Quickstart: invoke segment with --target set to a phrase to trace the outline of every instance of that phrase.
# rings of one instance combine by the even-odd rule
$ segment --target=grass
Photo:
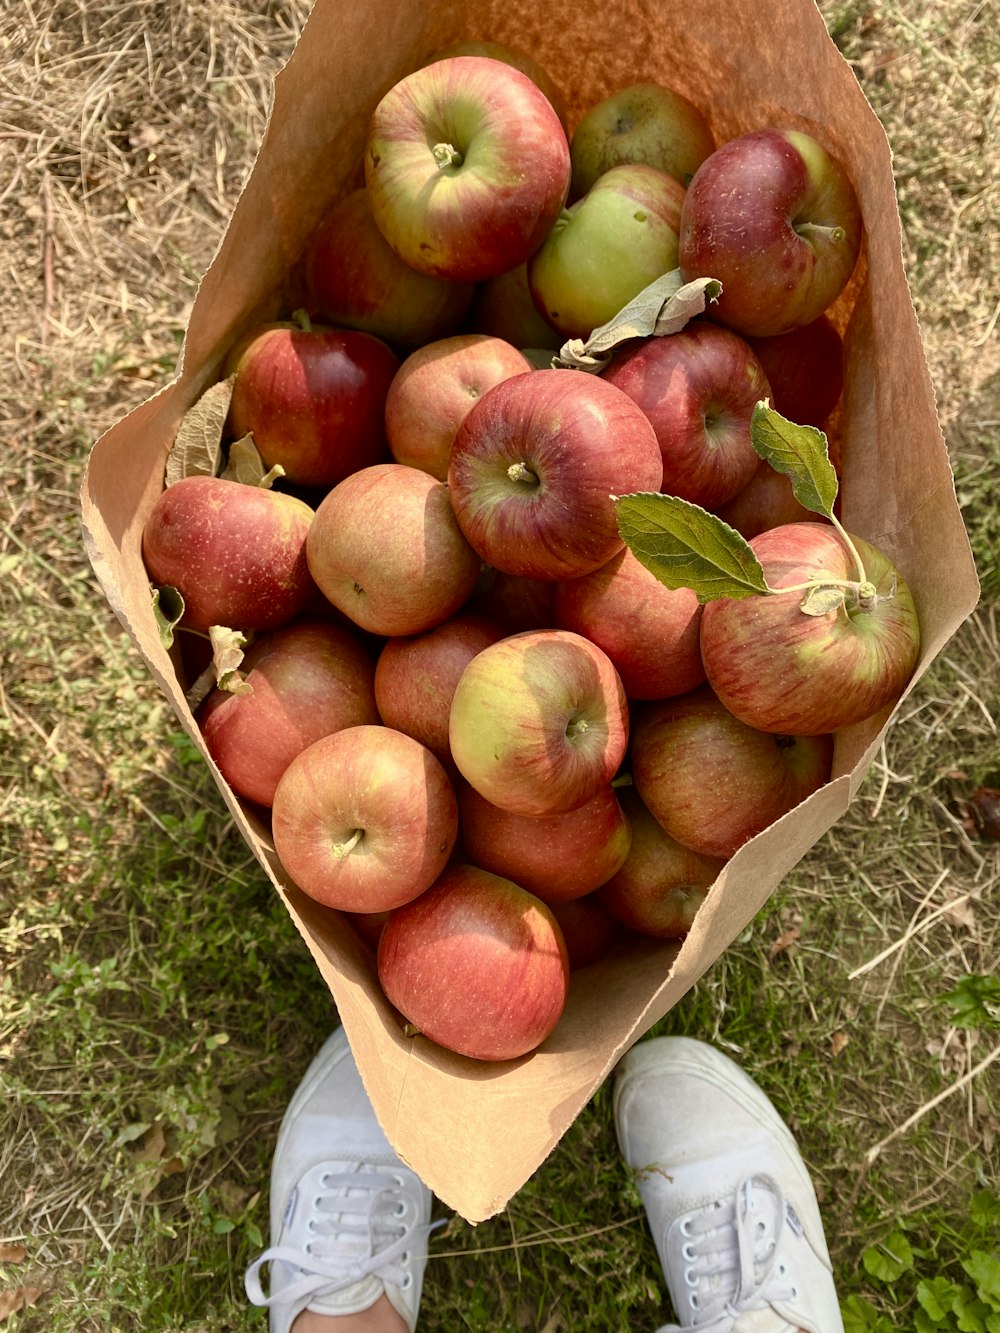
[[[290,919],[230,823],[217,789],[106,608],[81,551],[75,496],[92,439],[170,376],[193,292],[234,203],[262,128],[270,77],[288,53],[307,11],[303,0],[215,0],[156,8],[124,0],[98,8],[77,0],[17,0],[0,15],[0,233],[14,258],[3,285],[0,399],[0,874],[6,910],[0,928],[0,1183],[0,1322],[23,1333],[226,1333],[264,1327],[242,1296],[242,1268],[266,1239],[268,1161],[283,1107],[320,1040],[337,1018]],[[657,1030],[701,1036],[734,1055],[773,1097],[798,1135],[819,1189],[849,1328],[918,1328],[919,1283],[968,1281],[961,1261],[995,1245],[999,1111],[997,1063],[961,1083],[998,1045],[995,1005],[955,1000],[995,970],[997,851],[968,824],[967,798],[978,784],[1000,785],[997,467],[1000,406],[997,301],[996,25],[987,6],[953,1],[825,4],[826,20],[891,136],[905,235],[905,256],[967,525],[984,579],[984,601],[904,707],[851,811],[792,873],[758,918]],[[454,1218],[432,1243],[421,1328],[555,1332],[655,1327],[670,1315],[654,1250],[613,1141],[609,1088],[603,1088],[503,1215],[474,1229]],[[904,1235],[913,1263],[890,1279],[877,1261]]]

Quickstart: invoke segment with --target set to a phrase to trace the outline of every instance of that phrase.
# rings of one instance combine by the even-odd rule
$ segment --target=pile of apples
[[[209,751],[232,789],[270,819],[276,853],[293,881],[318,902],[346,914],[377,953],[378,980],[412,1031],[477,1060],[510,1060],[532,1051],[559,1022],[570,976],[632,932],[679,940],[728,857],[829,780],[834,733],[896,701],[915,665],[919,634],[909,590],[889,560],[809,500],[793,466],[776,471],[751,442],[751,420],[771,403],[791,422],[820,428],[837,406],[842,385],[841,339],[825,312],[851,279],[863,226],[849,177],[813,138],[766,127],[717,146],[703,112],[665,86],[636,84],[589,110],[569,137],[557,89],[530,58],[486,42],[445,51],[392,87],[372,112],[364,155],[365,183],[331,208],[301,258],[297,317],[248,331],[229,356],[226,440],[252,441],[267,477],[260,486],[205,472],[172,481],[157,500],[143,532],[143,554],[152,585],[184,599],[180,629],[247,644],[196,712]],[[660,279],[678,270],[680,280],[717,279],[722,295],[676,333],[628,337],[590,372],[559,366],[558,349],[589,336]],[[677,498],[702,574],[625,528],[620,497]],[[765,583],[718,598],[705,574],[719,533],[752,549]]]

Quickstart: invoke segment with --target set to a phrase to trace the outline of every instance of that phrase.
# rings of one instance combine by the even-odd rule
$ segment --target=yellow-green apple
[[[474,1059],[496,1061],[515,1059],[534,1051],[554,1029],[565,1007],[569,973],[565,941],[549,907],[517,884],[476,867],[462,865],[448,868],[425,894],[393,911],[383,928],[377,954],[378,977],[388,1000],[419,1033],[446,1049]]]
[[[771,389],[771,406],[792,422],[822,428],[841,397],[844,375],[843,343],[839,332],[828,316],[823,314],[810,323],[771,337],[749,337],[749,342],[762,366]]]
[[[617,923],[595,892],[583,897],[550,904],[554,916],[563,934],[571,973],[588,966],[606,956],[618,939],[620,932]]]
[[[459,56],[470,56],[485,57],[513,66],[532,80],[544,95],[559,117],[565,130],[567,119],[562,93],[545,68],[527,52],[492,40],[467,40],[457,42],[435,52],[424,64],[429,64]]]
[[[715,139],[705,116],[692,102],[672,88],[647,81],[625,87],[589,109],[578,123],[571,140],[571,197],[576,199],[587,193],[602,174],[619,165],[641,163],[665,172],[686,187],[697,168],[716,149]]]
[[[705,855],[683,846],[671,837],[645,806],[634,790],[624,789],[621,794],[622,804],[632,828],[632,841],[628,857],[620,868],[599,891],[599,899],[617,921],[640,933],[671,940],[680,939],[688,932],[697,911],[725,864],[722,858]]]
[[[205,631],[215,624],[244,631],[272,629],[296,617],[316,591],[307,566],[306,539],[314,518],[314,510],[302,500],[277,491],[198,474],[178,481],[166,488],[156,500],[142,530],[142,556],[152,583],[177,588],[185,602],[183,627]]]
[[[284,869],[306,894],[326,906],[358,914],[392,909],[418,896],[434,882],[448,862],[457,837],[457,801],[451,782],[435,757],[416,740],[379,724],[348,727],[315,741],[289,764],[275,790],[272,808],[272,830],[275,849]]]
[[[714,508],[732,498],[750,481],[760,460],[750,441],[750,418],[757,402],[769,396],[770,388],[763,369],[746,341],[731,331],[708,322],[694,321],[673,335],[645,339],[616,354],[601,375],[632,398],[652,423],[663,455],[663,491],[707,508]]]
[[[558,583],[555,595],[555,622],[558,628],[573,631],[590,639],[606,653],[618,672],[629,700],[656,699],[689,692],[705,680],[700,652],[699,631],[702,609],[694,592],[688,588],[668,589],[626,547],[592,574]]]
[[[514,881],[551,905],[591,893],[615,873],[628,855],[631,829],[610,783],[580,807],[567,812],[539,817],[521,815],[496,807],[469,785],[459,792],[459,813],[465,859],[472,863]]]
[[[288,481],[307,487],[328,489],[350,473],[383,460],[388,454],[384,423],[385,400],[400,363],[392,349],[380,339],[362,331],[287,323],[269,325],[243,343],[237,358],[228,427],[234,438],[252,433],[255,445],[267,468],[280,464]]]
[[[392,249],[375,223],[367,191],[362,187],[348,194],[331,208],[309,242],[303,264],[306,287],[312,301],[325,319],[334,325],[365,330],[404,350],[456,333],[466,318],[474,292],[473,284],[448,282],[413,270]]]
[[[357,471],[329,491],[316,510],[306,549],[309,569],[322,594],[357,625],[376,634],[388,637],[420,633],[446,620],[468,599],[478,576],[482,562],[463,536],[454,517],[447,486],[427,473],[398,463],[385,463]]]
[[[857,196],[846,170],[817,140],[801,131],[763,128],[725,142],[701,164],[688,187],[681,216],[679,266],[685,282],[703,276],[720,280],[723,294],[712,308],[712,318],[748,336],[773,336],[817,319],[833,302],[849,281],[860,251],[863,223]]]
[[[455,281],[485,281],[525,261],[548,234],[566,199],[570,172],[568,139],[555,111],[533,80],[506,63],[477,56],[460,56],[433,63],[404,77],[385,94],[372,115],[365,145],[365,178],[376,223],[394,250],[411,267],[435,277]]]
[[[430,749],[450,773],[453,768],[449,743],[449,715],[455,688],[468,663],[481,651],[503,637],[503,630],[484,617],[460,613],[422,634],[386,639],[377,660],[374,676],[375,698],[383,723],[412,736]]]
[[[534,629],[556,628],[554,606],[556,585],[553,581],[528,578],[499,571],[490,566],[484,566],[475,591],[467,605],[469,610],[485,616],[498,625],[508,634]]]
[[[277,783],[291,761],[318,738],[346,727],[380,722],[374,691],[375,662],[355,632],[321,621],[301,619],[257,637],[246,652],[240,669],[249,692],[233,692],[215,687],[195,715],[209,752],[231,787],[244,798],[269,808]]]
[[[857,536],[850,536],[854,551],[831,523],[791,523],[763,532],[749,542],[773,593],[752,595],[742,600],[719,599],[704,606],[701,627],[701,648],[708,681],[727,708],[748,725],[767,732],[800,735],[830,733],[871,716],[897,700],[913,673],[920,645],[919,622],[912,595],[900,572],[884,552]],[[803,589],[811,585],[842,594],[827,610],[803,610]]]
[[[563,630],[538,630],[510,636],[484,649],[466,666],[453,696],[449,732],[452,756],[462,776],[491,803],[518,814],[544,816],[573,810],[591,800],[614,776],[624,756],[628,739],[628,705],[617,673],[607,656],[586,638]]]
[[[397,370],[385,400],[385,432],[395,461],[423,470],[446,482],[453,440],[467,413],[490,388],[514,375],[530,372],[532,366],[518,349],[502,339],[476,334],[461,334],[428,343],[412,352]]]
[[[633,717],[631,761],[635,790],[651,814],[677,842],[705,856],[729,859],[741,846],[828,782],[832,758],[831,736],[784,736],[756,730],[733,716],[706,686],[686,696],[645,705]]]
[[[529,287],[526,262],[479,286],[470,311],[469,324],[472,331],[501,338],[519,348],[558,351],[566,339],[544,319],[536,306]]]
[[[465,537],[487,563],[508,573],[539,579],[557,579],[585,574],[605,563],[622,545],[612,495],[659,489],[663,462],[653,427],[628,395],[599,377],[566,370],[538,370],[503,381],[487,392],[467,415],[454,440],[448,482],[452,504]]]
[[[806,509],[796,498],[789,477],[762,459],[746,486],[731,499],[714,512],[749,541],[763,531],[789,523],[825,521],[822,516]]]
[[[654,280],[677,267],[679,230],[684,189],[675,179],[649,166],[636,164],[616,167],[602,175],[586,195],[563,211],[544,242],[528,261],[528,282],[536,306],[549,322],[567,338],[588,338],[592,331],[607,322]]]

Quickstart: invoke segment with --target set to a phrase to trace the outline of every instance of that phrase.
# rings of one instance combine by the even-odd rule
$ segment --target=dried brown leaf
[[[25,1285],[5,1291],[0,1293],[0,1320],[7,1320],[11,1315],[26,1309],[35,1304],[44,1293],[45,1288]]]

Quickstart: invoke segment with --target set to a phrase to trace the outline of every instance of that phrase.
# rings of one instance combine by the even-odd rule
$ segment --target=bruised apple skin
[[[304,501],[275,491],[210,476],[190,476],[171,485],[159,495],[143,528],[142,556],[152,583],[176,588],[184,599],[185,609],[182,626],[206,632],[214,624],[244,631],[273,629],[299,615],[315,592],[306,557],[306,541],[315,513]]]
[[[512,1060],[531,1052],[552,1032],[563,1012],[568,988],[569,966],[565,942],[549,906],[511,881],[470,865],[451,866],[427,892],[392,913],[382,930],[377,953],[378,978],[388,999],[420,1034],[457,1054],[488,1061]]]
[[[740,601],[721,599],[708,603],[703,610],[700,639],[707,680],[726,707],[751,728],[794,736],[830,733],[874,715],[898,699],[914,671],[921,641],[918,617],[910,589],[886,554],[857,536],[852,537],[872,590],[871,605],[863,604],[848,590],[842,605],[823,614],[808,615],[801,609],[802,591],[779,592],[783,588],[799,588],[809,580],[855,580],[855,566],[844,539],[830,523],[789,523],[762,533],[749,542],[775,594],[756,594]]]

